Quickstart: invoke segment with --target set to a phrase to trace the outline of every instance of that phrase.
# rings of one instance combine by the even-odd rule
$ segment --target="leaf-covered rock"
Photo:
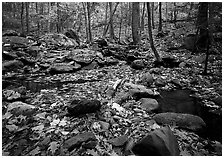
[[[206,125],[202,118],[199,118],[201,117],[189,114],[176,113],[168,112],[167,113],[163,113],[157,114],[152,118],[159,124],[168,125],[174,125],[182,128],[191,130],[195,132],[201,132],[205,129]]]

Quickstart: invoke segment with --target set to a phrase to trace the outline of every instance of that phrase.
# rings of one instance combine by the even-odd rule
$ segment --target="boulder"
[[[5,51],[4,50],[2,54],[3,60],[13,60],[19,57],[17,55],[16,53],[11,51],[12,52]]]
[[[113,146],[118,147],[123,146],[128,140],[128,136],[124,135],[114,138],[110,139],[109,141]]]
[[[180,152],[179,150],[179,146],[177,142],[177,140],[173,133],[170,129],[169,127],[162,127],[164,128],[157,129],[150,133],[144,137],[133,146],[132,150],[135,155],[144,156],[179,156]]]
[[[145,64],[143,60],[139,59],[135,60],[131,63],[130,67],[131,65],[131,68],[138,70],[140,70],[144,68],[145,68]]]
[[[176,113],[168,112],[166,113],[162,113],[156,114],[153,118],[158,124],[167,125],[174,125],[184,129],[187,129],[195,132],[200,133],[205,129],[206,125],[206,124],[203,120],[203,119],[198,116],[193,115],[189,114]]]
[[[19,36],[19,33],[14,30],[7,30],[3,32],[2,35],[3,36]]]
[[[5,36],[2,38],[2,42],[5,44],[10,44],[11,48],[15,49],[20,48],[26,48],[28,47],[30,43],[28,39],[23,37],[15,36]]]
[[[76,31],[73,29],[67,29],[65,33],[64,32],[65,36],[66,36],[73,39],[79,44],[80,44],[80,40],[78,35]]]
[[[94,148],[97,144],[97,140],[95,136],[92,132],[84,132],[86,133],[79,134],[69,139],[64,142],[64,147],[68,149],[68,151],[72,151],[74,148],[82,146],[85,148],[90,148],[90,149]]]
[[[24,65],[21,61],[17,60],[10,60],[12,61],[7,61],[3,62],[2,66],[2,70],[5,71],[9,71],[13,70],[16,71],[20,68],[24,66]]]
[[[143,75],[141,80],[142,84],[148,87],[149,87],[153,84],[154,78],[153,80],[153,75],[149,73],[147,73]]]
[[[158,110],[159,106],[158,102],[157,101],[157,100],[149,98],[141,98],[140,101],[141,102],[140,106],[144,109],[146,110],[144,111],[151,112]]]
[[[93,113],[100,109],[101,108],[101,104],[100,101],[96,100],[90,100],[84,99],[82,100],[73,100],[71,104],[67,107],[68,113],[72,116],[78,116],[82,114]]]
[[[35,106],[28,104],[18,101],[16,102],[14,102],[8,105],[7,110],[9,112],[17,116],[18,115],[30,116],[34,114],[35,113],[37,109],[36,110]]]
[[[71,64],[65,63],[56,63],[52,65],[49,67],[49,73],[54,74],[64,73],[73,72],[80,69],[81,67],[82,66],[76,63],[75,62],[75,66]]]

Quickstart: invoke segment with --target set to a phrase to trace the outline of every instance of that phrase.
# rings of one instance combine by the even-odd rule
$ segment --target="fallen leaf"
[[[48,150],[52,152],[53,155],[55,152],[58,148],[59,144],[55,141],[52,141],[54,142],[51,142],[49,147]]]
[[[17,126],[13,124],[14,125],[6,125],[6,127],[10,132],[15,131],[18,129],[18,126]]]

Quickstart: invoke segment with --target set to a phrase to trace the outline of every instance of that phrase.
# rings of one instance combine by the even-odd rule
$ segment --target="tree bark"
[[[120,17],[121,15],[120,20],[119,33],[119,43],[121,40],[121,32],[122,28],[123,16],[123,8],[121,3],[120,7],[121,5],[120,13]]]
[[[159,23],[158,32],[162,32],[162,2],[159,2]]]
[[[59,5],[60,7],[60,2],[57,2],[57,33],[60,33],[61,31],[61,27],[60,14],[60,10]]]
[[[112,6],[112,2],[109,2],[110,14],[110,39],[115,39],[114,31],[113,20],[113,13]]]
[[[26,12],[26,27],[27,25],[26,29],[26,33],[29,34],[30,30],[29,25],[29,2],[25,2]]]
[[[145,10],[145,2],[143,2],[143,9],[141,19],[141,30],[143,33],[144,29],[144,24]]]
[[[88,36],[89,34],[88,41],[90,43],[92,43],[92,39],[91,26],[91,21],[90,8],[90,2],[87,2],[87,12],[88,26]]]
[[[24,12],[24,2],[22,2],[21,5],[21,15],[20,13],[21,21],[21,33],[24,34],[24,20],[23,16]]]
[[[85,2],[82,2],[83,6],[84,15],[85,19],[85,24],[86,28],[85,26],[86,30],[86,37],[88,43],[89,36],[88,27],[88,23],[86,9]]]
[[[150,9],[150,4],[151,3],[147,2],[147,6],[148,16],[148,30],[150,43],[152,51],[153,51],[156,58],[156,60],[160,62],[161,60],[161,59],[154,45],[152,34],[151,22],[151,18],[150,14],[151,16]]]
[[[37,31],[38,37],[40,34],[40,24],[38,19],[37,21]],[[38,2],[36,2],[36,12],[37,16],[39,12],[38,9]]]
[[[152,16],[152,28],[155,29],[154,16],[154,2],[150,2],[152,3],[152,14],[151,12]]]
[[[140,29],[139,31],[140,27],[140,15],[139,2],[132,2],[132,31],[133,43],[135,44],[139,44],[140,42],[140,35],[139,33]]]
[[[106,11],[105,18],[105,23],[107,23],[108,9],[108,2],[106,2],[106,8],[105,13]],[[103,37],[105,37],[106,33],[107,25],[105,25],[104,28],[103,33]]]

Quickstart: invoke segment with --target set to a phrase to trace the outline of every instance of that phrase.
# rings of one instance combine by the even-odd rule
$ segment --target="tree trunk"
[[[113,13],[112,6],[112,2],[109,2],[110,14],[110,39],[115,39],[114,31],[113,22]]]
[[[133,43],[135,44],[139,44],[140,42],[140,36],[139,32],[140,26],[140,15],[139,2],[132,2],[132,31]]]
[[[108,2],[106,2],[106,9],[105,13],[106,11],[105,18],[105,23],[107,23],[108,9]],[[104,38],[106,34],[107,24],[104,26],[103,35]]]
[[[90,2],[87,2],[87,12],[88,26],[88,36],[89,34],[88,41],[90,43],[92,43],[92,39],[91,26],[91,21],[90,8]]]
[[[141,19],[141,31],[144,32],[144,24],[145,10],[145,3],[143,1],[143,9]]]
[[[113,18],[114,15],[116,11],[117,7],[119,3],[120,2],[117,2],[114,10],[113,9],[112,17],[110,17],[108,24],[106,25],[106,29],[103,35],[103,37],[105,37],[111,22],[110,21],[114,19],[110,19]]]
[[[86,37],[88,43],[89,36],[88,27],[88,23],[86,9],[85,2],[82,2],[83,6],[84,14],[85,20],[85,24],[86,28],[85,26],[86,30]]]
[[[37,32],[39,38],[40,32],[40,24],[38,19],[37,22]],[[36,4],[36,14],[38,14],[39,13],[38,8],[38,2],[34,3]]]
[[[154,45],[152,34],[151,21],[151,19],[150,14],[151,16],[150,9],[150,4],[151,3],[147,2],[147,6],[148,16],[148,30],[150,43],[152,51],[153,51],[156,58],[156,60],[160,62],[161,60],[161,59]]]
[[[120,20],[119,33],[119,43],[121,40],[121,32],[122,28],[123,14],[123,8],[121,3],[120,7],[121,5],[120,12],[120,17],[121,15]]]
[[[177,17],[176,4],[174,1],[174,17],[173,15],[174,19],[174,25],[176,26]]]
[[[24,2],[22,2],[21,5],[21,15],[20,13],[21,19],[21,33],[24,34],[24,20],[23,16],[24,12]]]
[[[51,32],[50,26],[51,24],[50,18],[49,17],[47,23],[48,33]],[[48,2],[48,14],[50,14],[51,4],[51,2]]]
[[[159,2],[159,23],[158,32],[162,32],[162,2]]]
[[[60,33],[61,31],[61,27],[60,24],[61,26],[60,15],[60,10],[59,5],[60,7],[60,2],[57,2],[57,33]]]
[[[151,12],[152,16],[152,28],[155,29],[154,16],[154,2],[150,2],[152,3],[152,14]]]
[[[28,35],[30,31],[29,26],[29,2],[25,2],[26,12],[26,27],[27,25],[26,30],[26,31]]]

